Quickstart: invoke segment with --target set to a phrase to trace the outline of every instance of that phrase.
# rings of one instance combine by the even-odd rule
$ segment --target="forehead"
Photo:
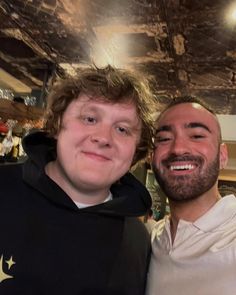
[[[84,94],[82,94],[74,100],[68,105],[67,109],[67,113],[71,111],[80,113],[85,111],[89,111],[94,112],[103,116],[110,117],[114,120],[125,120],[134,124],[141,124],[141,119],[139,118],[138,111],[136,104],[129,98],[125,99],[125,98],[120,101],[116,102],[117,101],[112,101],[104,97],[95,97]]]
[[[173,127],[173,128],[179,126],[185,126],[190,123],[197,123],[195,122],[201,123],[205,125],[212,131],[213,131],[217,132],[219,128],[218,122],[216,117],[211,113],[200,105],[195,103],[183,103],[171,107],[165,111],[160,116],[157,122],[157,126],[158,128],[164,125],[174,126]]]
[[[99,106],[104,107],[119,109],[123,109],[125,111],[133,112],[133,113],[138,115],[137,112],[137,107],[135,103],[129,98],[125,98],[119,101],[117,101],[109,100],[109,99],[105,97],[101,97],[97,96],[98,97],[90,96],[85,94],[81,94],[76,100],[77,104],[81,106],[97,106],[99,109]]]

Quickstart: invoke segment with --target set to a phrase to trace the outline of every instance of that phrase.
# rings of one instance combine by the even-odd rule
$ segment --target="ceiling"
[[[133,68],[144,71],[154,77],[157,82],[156,93],[160,107],[176,95],[197,95],[204,100],[220,114],[236,114],[236,26],[226,15],[233,12],[234,2],[226,0],[0,0],[0,86],[8,84],[15,92],[25,92],[29,90],[41,90],[45,88],[56,74],[66,72],[73,74],[77,68],[94,62],[98,65],[113,64],[117,66]]]

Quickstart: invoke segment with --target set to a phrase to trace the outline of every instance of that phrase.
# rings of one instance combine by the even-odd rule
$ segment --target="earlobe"
[[[224,169],[227,165],[228,161],[228,151],[227,147],[225,143],[222,143],[220,146],[220,169]]]

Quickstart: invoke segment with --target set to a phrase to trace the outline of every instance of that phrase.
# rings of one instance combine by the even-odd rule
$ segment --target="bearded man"
[[[152,233],[152,256],[149,271],[146,295],[153,295],[187,295],[191,294],[198,295],[231,295],[236,293],[236,199],[234,195],[229,195],[221,198],[218,188],[218,177],[220,170],[226,166],[228,158],[226,145],[222,142],[220,125],[216,115],[198,99],[191,97],[178,97],[160,114],[156,122],[155,145],[152,161],[152,165],[155,176],[161,188],[169,199],[170,215],[158,222]]]

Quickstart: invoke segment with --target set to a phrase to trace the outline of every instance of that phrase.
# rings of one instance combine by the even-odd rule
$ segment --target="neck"
[[[56,161],[52,162],[49,162],[45,167],[45,173],[56,183],[74,202],[83,203],[89,205],[95,205],[103,202],[108,196],[110,191],[109,188],[93,189],[86,187],[78,186],[70,180],[58,165]]]
[[[170,218],[170,228],[172,240],[172,244],[174,241],[174,239],[177,231],[178,223],[180,219],[191,222],[194,222],[208,211],[210,210],[210,209],[221,197],[217,188],[217,184],[209,190],[209,191],[204,194],[193,200],[188,201],[184,202],[178,202],[170,200],[169,201],[171,215]]]

